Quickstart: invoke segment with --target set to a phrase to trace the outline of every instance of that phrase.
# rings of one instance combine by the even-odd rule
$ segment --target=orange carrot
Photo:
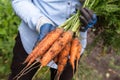
[[[60,63],[58,63],[58,70],[56,75],[55,76],[54,80],[59,80],[60,76],[64,69],[67,63],[68,59],[68,57],[65,57],[65,59],[64,57]]]
[[[78,68],[78,63],[80,58],[80,54],[82,49],[82,46],[80,42],[79,44],[78,48],[79,46],[78,51],[76,55],[76,71]]]
[[[25,64],[27,61],[29,66],[36,58],[37,58],[44,54],[51,46],[58,38],[63,32],[64,30],[61,28],[56,28],[56,29],[47,34],[44,39],[40,42],[38,44],[27,58],[25,61]]]
[[[54,80],[59,80],[59,78],[64,69],[64,68],[67,63],[70,49],[71,45],[69,42],[65,47],[60,53],[58,56],[58,64],[57,62],[58,66],[57,73]]]
[[[58,59],[59,55],[58,55],[52,60],[57,64],[58,63]]]
[[[73,71],[74,73],[74,71],[75,67],[74,69],[75,64],[74,64],[78,54],[79,48],[79,43],[80,45],[79,38],[74,38],[72,41],[71,45],[70,58],[70,64],[72,65]],[[79,52],[79,54],[80,54],[80,53]]]
[[[67,31],[63,33],[54,43],[50,48],[44,55],[40,61],[41,65],[41,66],[45,66],[52,60],[54,59],[52,58],[55,58],[65,46],[66,44],[72,40],[72,38],[73,32],[69,31]]]
[[[76,58],[76,60],[79,60],[80,59],[80,55],[82,48],[82,46],[80,42],[78,48],[79,46],[78,51]]]

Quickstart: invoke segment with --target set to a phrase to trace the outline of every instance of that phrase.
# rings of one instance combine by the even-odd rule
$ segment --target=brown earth
[[[94,36],[99,36],[99,32],[98,34],[94,34],[93,32],[89,31],[88,34],[88,42],[87,51],[89,51],[87,56],[86,59],[85,58],[87,64],[91,66],[91,67],[95,69],[101,74],[102,74],[103,78],[103,80],[120,80],[120,55],[117,55],[111,46],[110,46],[106,48],[105,49],[104,44],[102,40],[103,39],[100,39],[96,41],[93,39],[97,37]],[[96,43],[98,45],[93,45]]]

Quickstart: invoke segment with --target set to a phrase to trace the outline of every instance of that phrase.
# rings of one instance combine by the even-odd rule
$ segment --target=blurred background
[[[96,0],[97,1],[94,5],[92,5],[91,9],[95,11],[98,16],[98,21],[94,28],[89,30],[88,33],[88,44],[84,54],[80,60],[79,63],[79,67],[76,75],[75,75],[73,80],[120,80],[120,0]],[[20,23],[20,18],[16,16],[16,15],[13,10],[11,5],[11,1],[9,0],[0,0],[0,80],[7,80],[8,77],[10,73],[10,66],[12,59],[13,54],[12,53],[12,49],[14,45],[15,41],[14,40],[16,36],[18,27]],[[46,71],[50,68],[46,67],[42,69],[38,76],[38,79],[43,80],[49,80],[49,72]],[[95,1],[95,0],[91,0],[91,1]],[[47,75],[47,76],[45,75],[46,73]]]

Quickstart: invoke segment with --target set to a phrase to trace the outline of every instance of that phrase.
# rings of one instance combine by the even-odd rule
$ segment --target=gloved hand
[[[84,32],[87,31],[88,28],[92,28],[97,21],[97,19],[96,14],[92,13],[94,12],[92,11],[87,8],[82,8],[80,9],[81,17],[80,15],[80,20],[82,24],[80,30],[80,31]]]
[[[36,29],[39,33],[38,37],[37,42],[42,40],[49,32],[56,28],[51,20],[50,20],[46,17],[45,16],[40,18],[36,27]]]
[[[39,34],[36,42],[33,48],[46,36],[49,32],[56,28],[56,26],[55,28],[52,24],[48,23],[46,23],[41,26],[40,27]]]
[[[40,29],[40,32],[38,37],[38,41],[42,40],[46,35],[47,34],[51,31],[55,29],[56,27],[49,23],[46,23],[42,25]]]

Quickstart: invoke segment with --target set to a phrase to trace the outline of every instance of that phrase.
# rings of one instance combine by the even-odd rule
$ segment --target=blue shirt
[[[76,12],[76,8],[81,6],[79,0],[12,0],[12,4],[13,8],[16,13],[21,19],[22,21],[18,29],[20,33],[20,35],[22,42],[24,48],[28,54],[31,52],[34,46],[36,41],[37,41],[38,33],[36,30],[36,27],[38,19],[42,16],[44,16],[51,20],[56,26],[60,25],[65,22],[64,21],[70,17],[70,15]],[[82,41],[81,39],[82,46],[83,48],[81,53],[83,52],[85,47],[86,47],[86,44],[87,32],[81,32],[80,34],[82,37]]]

